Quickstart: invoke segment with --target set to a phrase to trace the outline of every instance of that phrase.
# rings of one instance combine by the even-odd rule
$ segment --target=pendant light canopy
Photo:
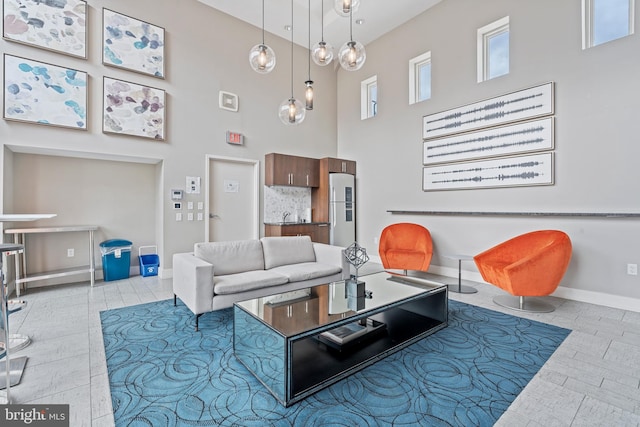
[[[262,2],[262,43],[254,46],[251,50],[249,56],[249,61],[252,68],[255,71],[262,74],[266,74],[272,71],[276,64],[276,59],[274,51],[270,47],[265,44],[264,39],[265,30],[264,29],[264,0]]]
[[[324,3],[325,2],[321,1],[321,41],[315,44],[314,45],[311,50],[311,56],[314,62],[315,63],[320,66],[324,66],[330,64],[332,61],[334,56],[333,47],[329,44],[324,41],[324,35],[323,31],[324,27]]]
[[[293,32],[295,28],[293,24],[293,0],[291,0],[291,97],[280,104],[278,112],[279,117],[282,122],[287,125],[296,125],[302,123],[304,120],[306,112],[304,105],[294,97],[293,84],[294,56],[293,58],[294,49]]]
[[[338,54],[338,59],[342,68],[348,71],[355,71],[360,69],[364,64],[366,60],[366,52],[364,46],[359,42],[353,40],[352,28],[353,22],[352,16],[353,14],[353,7],[352,5],[350,15],[350,41],[345,43],[341,48]]]
[[[350,16],[351,12],[358,9],[360,4],[360,0],[334,0],[334,8],[337,13],[341,16],[346,17]]]

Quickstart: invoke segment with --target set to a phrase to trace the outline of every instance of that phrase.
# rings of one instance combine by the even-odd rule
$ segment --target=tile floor
[[[26,309],[10,316],[10,332],[30,335],[33,343],[13,355],[29,357],[21,383],[11,389],[12,401],[16,403],[70,404],[71,426],[113,426],[113,418],[99,314],[103,310],[172,298],[172,279],[136,276],[122,281],[98,282],[92,289],[87,283],[33,288],[21,297],[28,302]],[[640,313],[554,298],[549,299],[558,308],[552,313],[523,316],[574,330],[495,425],[506,427],[523,426],[640,426]],[[450,298],[512,314],[517,313],[494,305],[492,297],[502,292],[493,286],[464,281],[480,290],[475,294],[450,294]],[[433,276],[433,280],[445,278]]]

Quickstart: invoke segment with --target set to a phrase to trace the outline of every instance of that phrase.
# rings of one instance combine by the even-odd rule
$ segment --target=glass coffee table
[[[365,284],[361,287],[341,281],[277,295],[234,303],[233,347],[236,358],[284,405],[288,406],[447,326],[448,316],[447,285],[412,277],[398,276],[383,272],[358,278]]]

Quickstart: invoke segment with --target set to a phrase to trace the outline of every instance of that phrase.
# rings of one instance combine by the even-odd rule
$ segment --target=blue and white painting
[[[87,130],[87,73],[76,70],[4,54],[4,104],[3,117],[8,120],[13,120],[66,127]]]
[[[165,94],[164,90],[149,87],[110,78],[104,76],[103,125],[103,132],[131,135],[159,140],[164,140],[165,126]]]
[[[127,69],[160,78],[164,78],[164,29],[153,25],[104,8],[103,13],[103,64]]]
[[[5,39],[30,45],[82,58],[87,58],[86,43],[86,27],[87,23],[86,12],[87,4],[84,0],[3,0],[3,35]]]

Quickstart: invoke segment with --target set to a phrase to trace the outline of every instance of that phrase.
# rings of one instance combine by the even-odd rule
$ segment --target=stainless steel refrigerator
[[[329,200],[330,240],[330,244],[333,245],[346,247],[355,242],[355,176],[343,173],[330,173],[329,178],[330,187]]]

